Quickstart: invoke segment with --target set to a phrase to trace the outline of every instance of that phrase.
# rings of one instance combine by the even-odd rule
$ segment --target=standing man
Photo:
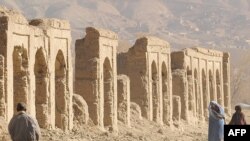
[[[247,124],[245,118],[244,114],[243,113],[240,105],[236,105],[235,107],[235,111],[236,111],[233,115],[231,120],[229,124],[230,125],[246,125]]]
[[[38,124],[36,120],[29,116],[26,112],[26,106],[23,102],[17,104],[17,106],[16,111],[17,109],[17,114],[13,116],[13,117],[10,122],[8,128],[9,133],[11,136],[12,141],[39,141],[40,131],[39,125]]]

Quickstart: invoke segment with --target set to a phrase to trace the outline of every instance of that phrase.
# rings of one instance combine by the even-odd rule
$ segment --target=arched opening
[[[194,114],[195,108],[194,102],[195,100],[194,101],[193,87],[193,83],[192,78],[193,80],[192,75],[192,69],[191,71],[189,67],[187,67],[186,72],[187,70],[187,74],[188,88],[188,109],[190,112],[190,113]]]
[[[28,104],[28,91],[29,93],[28,86],[29,88],[28,82],[29,84],[28,75],[28,56],[27,51],[24,47],[20,46],[16,46],[14,47],[13,56],[13,95],[14,105],[13,107],[16,114],[16,107],[17,103],[22,102]],[[27,107],[28,109],[30,108],[28,107]]]
[[[207,109],[209,101],[208,100],[207,87],[206,78],[206,74],[204,69],[202,69],[202,90],[203,98],[203,102],[204,116],[207,117],[208,116],[208,112]]]
[[[162,99],[163,107],[163,122],[168,125],[170,124],[170,117],[171,119],[170,114],[170,93],[168,91],[168,84],[169,86],[168,79],[168,73],[167,68],[165,62],[163,62],[162,65],[162,97],[163,101]]]
[[[68,121],[66,101],[66,66],[64,56],[62,51],[60,50],[59,50],[56,57],[55,64],[55,123],[56,127],[60,128],[64,130],[67,128],[68,123],[67,123]]]
[[[221,80],[219,71],[217,68],[216,73],[216,86],[217,96],[217,100],[220,105],[222,105],[222,100],[221,87],[220,80],[221,82],[220,78]]]
[[[199,88],[199,81],[197,69],[195,69],[194,72],[194,84],[195,88],[194,86],[195,90],[195,99],[196,99],[195,101],[196,105],[195,103],[196,106],[196,110],[195,108],[196,112],[196,117],[201,118],[201,100]]]
[[[211,101],[214,100],[216,100],[214,93],[214,85],[212,72],[213,71],[209,70],[209,83],[210,97]]]
[[[158,74],[157,70],[156,63],[153,61],[151,65],[151,73],[152,73],[151,75],[152,79],[151,77],[152,81],[151,79],[152,93],[152,97],[153,113],[153,119],[154,121],[158,121],[159,117],[159,112],[160,110],[159,105],[159,101],[158,86]]]
[[[104,116],[103,122],[104,120],[104,126],[112,126],[113,120],[113,102],[114,91],[113,90],[113,81],[114,83],[113,72],[111,66],[110,60],[107,58],[106,58],[103,64],[103,72],[104,80],[103,78],[104,84]]]
[[[44,54],[42,48],[41,48],[36,52],[35,59],[34,71],[35,77],[35,98],[36,116],[37,120],[40,126],[40,127],[45,128],[49,127],[48,126],[48,104],[48,69]]]

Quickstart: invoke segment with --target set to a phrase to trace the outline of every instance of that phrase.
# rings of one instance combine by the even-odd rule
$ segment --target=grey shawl
[[[13,141],[38,141],[39,139],[40,133],[40,129],[38,124],[37,121],[24,112],[19,112],[17,115],[13,116],[13,117],[10,122],[8,128],[10,134]]]

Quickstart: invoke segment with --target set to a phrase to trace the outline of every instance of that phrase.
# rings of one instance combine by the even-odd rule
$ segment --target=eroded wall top
[[[132,50],[142,52],[168,52],[170,51],[170,47],[169,43],[163,40],[156,37],[150,36],[144,36],[146,37],[142,37],[136,40],[136,41],[132,48],[128,49],[131,51]]]
[[[59,29],[70,30],[70,26],[69,22],[65,20],[61,20],[53,18],[49,19],[50,18],[38,19],[33,19],[30,21],[28,21],[20,12],[13,10],[5,8],[7,7],[0,6],[0,21],[11,22],[17,24],[26,25],[30,26],[29,25],[38,27],[42,29],[46,29],[50,28]]]
[[[194,47],[190,48],[186,48],[180,51],[176,51],[171,53],[172,66],[171,64],[172,70],[177,69],[185,68],[187,64],[190,64],[190,57],[198,59],[198,58],[204,60],[211,61],[219,63],[225,62],[229,62],[229,59],[230,55],[228,52],[224,52],[212,49],[203,48],[199,47]]]
[[[96,38],[103,37],[111,39],[116,40],[118,39],[118,35],[115,33],[111,31],[100,28],[91,27],[87,27],[86,30],[86,37],[88,37],[88,36],[93,38],[96,37]]]
[[[0,20],[4,19],[8,21],[11,21],[18,24],[28,24],[28,20],[20,13],[18,11],[7,9],[6,7],[0,6]]]
[[[194,53],[197,53],[208,56],[221,57],[223,56],[223,52],[217,50],[204,48],[198,47],[194,47],[190,48],[186,48],[182,50],[188,55],[190,55]]]
[[[30,25],[36,26],[43,29],[51,28],[60,29],[70,30],[70,26],[69,22],[65,20],[61,20],[53,18],[49,19],[47,18],[43,18],[45,19],[34,19],[29,22]]]

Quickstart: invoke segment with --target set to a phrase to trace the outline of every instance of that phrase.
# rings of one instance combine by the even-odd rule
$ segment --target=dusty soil
[[[42,131],[43,141],[49,141],[47,140],[56,141],[62,141],[62,139],[65,141],[207,141],[207,123],[202,123],[195,125],[187,125],[182,122],[179,128],[174,127],[162,126],[153,122],[151,122],[145,119],[140,120],[139,118],[132,116],[131,128],[127,127],[127,126],[120,122],[118,123],[119,129],[119,133],[113,133],[102,131],[96,127],[91,125],[91,124],[80,127],[75,127],[71,132],[65,133],[58,129],[53,131],[45,130]]]
[[[207,132],[208,128],[207,123],[202,123],[191,125],[190,123],[189,125],[182,122],[179,128],[175,127],[162,126],[153,122],[151,122],[145,119],[140,120],[140,119],[132,115],[131,125],[132,127],[130,128],[120,122],[118,123],[119,129],[119,133],[111,133],[106,131],[102,131],[91,123],[80,127],[76,127],[70,132],[66,133],[59,129],[53,130],[42,130],[42,141],[100,141],[207,141]],[[8,141],[9,139],[8,134],[1,132],[0,141]],[[243,110],[244,114],[245,112],[247,122],[250,123],[250,110]],[[1,120],[1,128],[6,132],[4,128],[7,124]],[[230,119],[230,117],[227,117],[227,123]],[[3,139],[3,135],[5,136]]]
[[[143,121],[135,124],[133,123],[134,126],[131,128],[124,127],[126,126],[121,123],[119,125],[119,132],[118,134],[114,133],[104,132],[94,127],[88,126],[84,126],[80,128],[76,129],[69,133],[63,133],[63,132],[59,130],[53,131],[43,131],[43,141],[53,140],[54,141],[61,141],[63,137],[63,141],[206,141],[207,139],[207,127],[203,125],[198,127],[192,126],[186,126],[181,129],[172,128],[160,126],[152,122],[149,122],[145,120]]]
[[[186,124],[185,122],[181,122],[180,128],[174,127],[162,126],[153,122],[151,122],[145,119],[140,120],[140,119],[132,115],[131,122],[132,127],[128,128],[127,126],[120,122],[118,123],[119,129],[118,135],[117,133],[104,132],[92,125],[85,125],[81,127],[74,128],[72,132],[64,133],[60,130],[51,131],[47,131],[43,130],[42,135],[43,133],[43,141],[53,140],[54,141],[62,141],[62,137],[64,141],[207,141],[207,137],[208,125],[207,123],[191,124]],[[244,115],[245,113],[247,123],[250,123],[250,110],[243,109]],[[231,117],[227,117],[227,124]],[[231,111],[234,112],[234,110]]]

